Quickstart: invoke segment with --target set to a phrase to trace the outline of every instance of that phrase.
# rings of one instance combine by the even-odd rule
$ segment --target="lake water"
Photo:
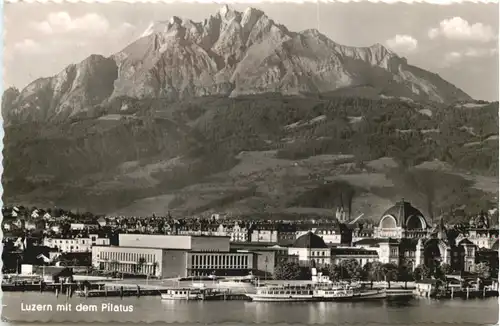
[[[470,300],[459,299],[438,301],[427,299],[409,299],[405,300],[350,303],[346,302],[312,303],[263,303],[240,301],[194,301],[190,302],[172,301],[162,301],[159,297],[97,298],[84,298],[74,297],[69,299],[49,293],[21,293],[11,292],[2,294],[3,309],[2,314],[3,320],[12,321],[67,322],[155,322],[192,324],[197,323],[210,324],[214,323],[247,324],[259,323],[266,324],[323,324],[377,326],[384,325],[469,325],[492,325],[498,323],[499,307],[497,298]],[[57,304],[71,303],[73,311],[55,311],[31,312],[21,311],[21,303],[26,307],[33,304],[45,304],[53,306],[54,311]],[[133,312],[100,312],[103,303],[126,306],[133,305]],[[76,312],[76,306],[81,303],[98,307],[98,312]]]

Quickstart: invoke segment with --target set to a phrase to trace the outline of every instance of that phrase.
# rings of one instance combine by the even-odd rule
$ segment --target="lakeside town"
[[[248,285],[282,282],[303,286],[328,282],[362,285],[370,289],[384,288],[389,294],[438,297],[498,295],[498,211],[494,209],[469,217],[469,223],[446,224],[443,217],[431,222],[411,203],[403,199],[397,202],[378,218],[359,216],[353,218],[341,207],[336,209],[334,218],[300,220],[296,221],[274,220],[243,221],[233,217],[215,213],[207,217],[175,218],[170,215],[138,218],[77,214],[58,209],[43,210],[38,208],[3,207],[3,291],[10,291],[51,289],[60,293],[78,291],[79,295],[145,295],[166,295],[183,281],[192,282],[182,288],[193,288],[195,280],[214,282],[238,295],[234,289],[241,287],[248,293]],[[81,290],[85,283],[85,294]]]

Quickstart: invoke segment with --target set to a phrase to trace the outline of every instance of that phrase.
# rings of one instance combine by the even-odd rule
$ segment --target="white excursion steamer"
[[[312,268],[312,283],[299,285],[270,285],[257,288],[256,294],[246,294],[254,301],[260,302],[281,301],[298,301],[302,302],[311,301],[354,301],[365,300],[382,299],[387,298],[387,294],[385,290],[373,290],[367,291],[363,290],[359,287],[346,284],[335,284],[327,277],[322,275]]]
[[[273,302],[279,301],[286,302],[301,301],[299,302],[312,301],[316,301],[313,288],[309,286],[285,286],[280,285],[276,286],[265,286],[257,288],[257,292],[254,294],[247,294],[253,301],[262,302]]]

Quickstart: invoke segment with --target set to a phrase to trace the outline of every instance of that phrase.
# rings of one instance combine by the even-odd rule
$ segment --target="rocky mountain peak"
[[[219,10],[218,13],[223,20],[225,21],[238,20],[238,22],[241,18],[241,12],[236,11],[232,9],[226,4],[227,5],[223,5]]]
[[[379,43],[366,47],[355,47],[338,44],[316,29],[312,28],[299,32],[291,32],[284,26],[276,23],[261,10],[250,7],[240,13],[225,4],[215,13],[200,23],[176,15],[165,21],[151,23],[139,39],[109,58],[93,55],[76,65],[71,65],[56,76],[35,80],[18,94],[8,92],[9,101],[3,110],[25,117],[36,113],[37,118],[69,117],[114,98],[126,97],[139,99],[161,97],[173,99],[212,95],[234,96],[274,92],[291,95],[328,92],[361,86],[374,88],[372,94],[382,94],[419,100],[443,102],[471,99],[464,92],[436,75],[410,65],[402,58]]]

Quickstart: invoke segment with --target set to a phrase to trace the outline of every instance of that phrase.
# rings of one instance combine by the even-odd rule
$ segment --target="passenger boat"
[[[297,301],[301,302],[312,301],[316,301],[319,299],[314,296],[314,288],[310,286],[276,285],[271,285],[269,286],[258,287],[255,294],[245,294],[249,297],[254,301],[259,302],[292,302]]]
[[[161,299],[164,300],[197,300],[201,299],[201,292],[199,289],[187,288],[171,288],[173,289],[168,289],[166,293],[161,293]]]
[[[337,287],[333,286],[328,288],[319,288],[315,290],[315,295],[319,301],[357,301],[366,300],[383,299],[387,298],[387,294],[384,289],[376,290],[364,290],[358,287],[354,287],[348,286]]]
[[[297,301],[303,302],[312,301],[356,301],[382,299],[388,298],[385,290],[369,290],[367,291],[349,287],[333,285],[329,287],[293,286],[266,286],[257,288],[257,294],[245,294],[253,300],[251,301],[261,302],[284,301],[288,302]]]
[[[319,288],[314,290],[314,296],[320,301],[340,301],[348,299],[352,299],[354,296],[354,291],[352,288],[342,287],[337,287],[334,286],[330,287],[325,287]]]

